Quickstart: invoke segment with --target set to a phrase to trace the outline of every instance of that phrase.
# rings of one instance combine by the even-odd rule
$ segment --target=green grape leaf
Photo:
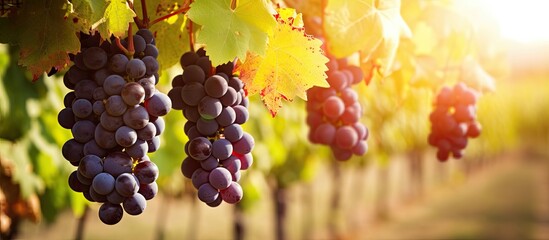
[[[104,27],[99,27],[98,30],[102,36],[109,36],[112,34],[118,37],[123,37],[128,29],[129,23],[133,23],[133,19],[136,15],[131,8],[130,8],[125,0],[111,0],[108,4],[105,10],[104,15],[102,20],[106,24],[106,28]]]
[[[72,13],[74,17],[78,18],[78,22],[81,27],[80,31],[89,33],[94,27],[95,24],[98,24],[105,20],[103,18],[107,5],[106,1],[102,0],[72,0],[73,9],[73,13]]]
[[[238,1],[236,8],[231,10],[231,0],[199,0],[191,4],[188,16],[191,20],[202,26],[201,30],[197,37],[197,43],[206,44],[206,48],[213,65],[219,65],[231,61],[236,57],[245,60],[247,51],[262,55],[265,53],[268,39],[276,25],[276,21],[270,11],[270,7],[265,0],[244,0]]]
[[[4,36],[0,40],[8,40],[8,43],[20,46],[20,55],[19,64],[25,67],[32,73],[35,80],[45,72],[48,72],[53,67],[61,69],[69,63],[69,58],[67,53],[77,53],[80,48],[80,44],[75,32],[79,27],[71,18],[67,18],[67,6],[63,0],[50,0],[48,1],[30,1],[25,3],[17,15],[4,20],[0,24],[0,31]]]

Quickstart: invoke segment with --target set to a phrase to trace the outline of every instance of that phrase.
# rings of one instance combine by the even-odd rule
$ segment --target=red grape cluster
[[[73,165],[78,167],[69,177],[69,185],[75,192],[81,192],[89,201],[103,203],[99,210],[99,218],[106,224],[117,224],[121,219],[124,211],[131,215],[141,214],[146,206],[146,200],[150,200],[156,195],[158,188],[156,182],[159,172],[157,166],[148,158],[147,153],[156,151],[160,145],[160,135],[164,129],[165,124],[163,118],[171,109],[171,102],[168,96],[155,89],[159,66],[157,61],[158,51],[154,44],[153,34],[148,29],[141,29],[133,37],[135,52],[133,56],[127,57],[114,42],[102,41],[98,33],[92,35],[80,34],[81,52],[70,57],[74,64],[64,75],[65,86],[73,91],[68,92],[64,99],[65,108],[59,112],[58,121],[61,126],[71,130],[73,138],[67,141],[62,148],[63,156]],[[122,45],[128,45],[126,40],[122,40]]]
[[[350,159],[353,154],[361,156],[367,152],[368,146],[366,142],[369,134],[368,129],[360,121],[362,113],[362,108],[358,101],[358,94],[351,88],[353,84],[359,83],[363,78],[362,70],[356,66],[348,65],[345,60],[340,60],[330,59],[328,65],[327,80],[330,86],[329,88],[313,87],[307,91],[307,112],[308,110],[307,123],[310,127],[309,138],[311,142],[330,146],[335,158],[342,161]]]
[[[431,127],[431,132],[428,137],[429,144],[438,148],[437,157],[440,161],[447,161],[451,153],[454,158],[460,159],[463,156],[465,147],[467,146],[468,138],[475,138],[479,136],[481,132],[481,125],[476,119],[476,109],[477,95],[475,91],[462,83],[458,83],[453,88],[443,87],[437,95],[435,108],[430,115]]]
[[[239,202],[243,196],[242,188],[238,183],[241,175],[240,170],[247,170],[253,162],[251,151],[255,144],[253,137],[242,129],[241,125],[249,119],[248,102],[243,83],[238,77],[233,75],[234,64],[230,62],[213,68],[209,59],[202,48],[196,52],[187,52],[182,55],[180,61],[183,68],[183,73],[174,77],[172,83],[173,87],[168,94],[172,101],[174,109],[181,110],[187,120],[184,130],[189,139],[185,146],[187,156],[182,163],[181,170],[184,176],[191,179],[193,185],[198,191],[198,198],[209,206],[214,207],[220,205],[222,201],[233,204]]]

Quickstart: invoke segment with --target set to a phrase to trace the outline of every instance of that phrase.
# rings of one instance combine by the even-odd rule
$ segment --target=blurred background
[[[244,173],[240,182],[244,189],[244,199],[238,204],[211,208],[198,201],[194,187],[180,173],[180,165],[185,156],[183,145],[187,140],[183,130],[185,120],[179,111],[173,111],[166,116],[167,131],[162,136],[162,148],[150,156],[160,169],[159,195],[147,204],[146,212],[137,217],[126,215],[119,224],[112,226],[103,225],[97,217],[98,204],[87,202],[82,195],[71,191],[66,182],[74,167],[61,156],[61,146],[72,134],[57,124],[57,112],[63,108],[63,96],[68,90],[63,85],[61,73],[32,82],[32,76],[17,65],[19,51],[14,47],[0,44],[0,226],[3,233],[10,232],[18,239],[73,239],[81,233],[84,239],[236,239],[549,239],[549,34],[547,30],[549,2],[543,0],[501,1],[494,0],[432,1],[402,1],[401,14],[411,31],[411,36],[401,38],[391,73],[382,77],[377,73],[369,83],[356,86],[364,112],[362,122],[370,129],[369,152],[363,157],[355,157],[345,162],[334,161],[329,148],[309,143],[305,103],[300,99],[285,105],[274,119],[255,95],[250,98],[250,120],[242,127],[255,137],[254,165]],[[464,82],[482,92],[478,105],[478,119],[483,128],[480,138],[469,140],[464,159],[441,162],[436,160],[436,150],[426,142],[430,129],[429,117],[438,88]],[[303,14],[307,32],[316,33],[314,5],[321,1],[285,1]],[[177,67],[162,73],[158,89],[167,93],[172,78],[182,70]]]

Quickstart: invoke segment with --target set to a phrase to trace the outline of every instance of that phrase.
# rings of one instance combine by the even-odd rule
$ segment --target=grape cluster
[[[243,83],[238,77],[233,75],[234,66],[232,62],[220,65],[214,68],[202,48],[196,52],[186,52],[181,57],[180,62],[183,69],[183,73],[174,77],[172,83],[173,87],[168,94],[172,101],[174,109],[182,110],[184,117],[188,120],[185,125],[184,130],[189,139],[185,146],[186,158],[182,161],[181,170],[183,175],[192,180],[192,184],[198,191],[198,198],[203,202],[212,207],[220,205],[222,201],[233,204],[239,202],[243,195],[243,191],[238,182],[241,176],[240,170],[247,170],[253,162],[251,151],[254,146],[254,138],[242,129],[241,124],[245,123],[249,117],[248,107],[249,103],[245,92]]]
[[[479,136],[481,132],[481,125],[476,119],[476,109],[477,95],[475,91],[462,83],[458,83],[453,88],[447,87],[443,87],[437,95],[435,108],[430,115],[431,127],[431,132],[428,137],[429,144],[438,148],[437,157],[440,161],[447,161],[450,155],[457,159],[461,158],[468,143],[468,138],[475,138]]]
[[[171,101],[167,95],[157,91],[155,87],[158,77],[159,66],[157,61],[158,51],[154,44],[154,38],[149,30],[141,29],[133,37],[135,54],[129,58],[124,54],[114,42],[101,41],[99,34],[89,35],[81,34],[81,52],[70,57],[74,64],[64,75],[65,86],[73,91],[68,92],[64,99],[65,108],[58,113],[58,121],[61,126],[71,130],[73,138],[67,141],[62,148],[62,154],[71,164],[78,167],[69,177],[69,185],[74,191],[83,193],[84,197],[90,201],[103,203],[99,210],[99,218],[106,224],[117,224],[123,216],[123,210],[130,215],[142,214],[146,206],[146,200],[150,200],[156,195],[158,188],[156,182],[159,172],[157,166],[148,158],[147,153],[156,151],[160,145],[160,135],[164,129],[165,124],[163,118],[171,109]],[[127,45],[127,41],[122,40],[122,45]]]
[[[344,161],[350,159],[353,154],[358,155],[364,155],[368,149],[367,140],[369,133],[368,128],[363,125],[360,121],[362,113],[362,108],[358,101],[358,94],[351,88],[353,84],[359,83],[363,78],[362,70],[356,66],[348,65],[344,59],[330,59],[327,65],[329,69],[327,73],[328,77],[329,88],[313,87],[307,91],[307,95],[308,99],[307,104],[307,123],[310,127],[309,134],[309,140],[313,143],[321,144],[330,146],[336,160]]]

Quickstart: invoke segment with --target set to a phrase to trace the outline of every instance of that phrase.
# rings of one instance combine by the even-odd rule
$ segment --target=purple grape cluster
[[[253,161],[251,152],[255,144],[253,137],[242,129],[241,125],[249,119],[248,102],[243,83],[237,76],[233,75],[234,64],[231,62],[214,67],[202,48],[195,52],[191,51],[185,53],[181,56],[180,63],[183,68],[183,73],[174,77],[172,83],[173,87],[168,94],[173,103],[172,107],[177,110],[182,110],[184,117],[188,120],[185,125],[184,130],[189,139],[185,146],[186,157],[183,161],[181,167],[182,174],[191,180],[193,185],[198,191],[198,198],[203,202],[212,207],[218,206],[224,201],[231,204],[239,202],[243,196],[243,191],[238,182],[241,176],[240,170],[245,170],[249,168]]]
[[[428,137],[429,144],[438,148],[437,155],[438,160],[445,161],[452,155],[456,159],[463,157],[465,149],[468,143],[468,138],[475,138],[479,136],[481,132],[481,125],[476,119],[476,110],[477,94],[473,89],[469,88],[463,83],[458,83],[453,88],[447,87],[443,87],[437,95],[435,107],[433,111],[430,115],[431,128],[431,132]]]
[[[159,66],[157,61],[158,51],[154,44],[153,34],[148,29],[141,29],[133,37],[135,55],[127,57],[114,42],[102,41],[98,33],[91,35],[81,34],[81,52],[70,57],[74,64],[64,75],[65,86],[73,91],[68,92],[64,99],[65,108],[59,112],[58,121],[61,126],[71,130],[73,138],[67,141],[62,148],[62,154],[71,164],[78,167],[69,177],[69,185],[75,192],[82,192],[85,198],[92,202],[100,202],[99,217],[103,223],[111,225],[118,223],[123,215],[123,210],[130,215],[142,214],[146,206],[146,200],[152,199],[157,193],[158,189],[156,181],[159,172],[157,167],[146,154],[155,151],[160,147],[160,136],[165,126],[163,118],[171,109],[171,102],[168,96],[156,90]],[[127,45],[126,40],[122,40],[122,45]]]
[[[329,69],[327,73],[328,77],[329,88],[313,87],[307,91],[308,102],[307,100],[307,123],[310,127],[309,134],[309,140],[313,143],[330,146],[335,159],[342,161],[350,159],[353,154],[361,156],[365,154],[368,149],[367,140],[369,133],[368,128],[363,125],[360,121],[362,113],[362,108],[358,100],[358,94],[351,88],[353,84],[359,83],[363,78],[363,72],[359,67],[350,65],[343,59],[338,60],[331,58],[327,65]]]

